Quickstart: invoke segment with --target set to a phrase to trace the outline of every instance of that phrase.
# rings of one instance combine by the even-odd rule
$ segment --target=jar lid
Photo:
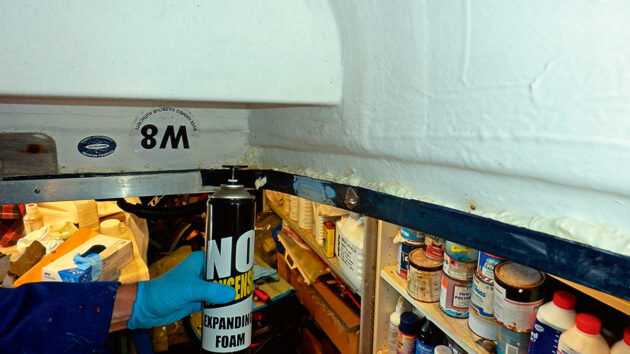
[[[543,273],[533,268],[511,261],[507,261],[499,264],[495,268],[495,280],[499,279],[503,282],[511,286],[521,288],[527,288],[536,287],[540,285],[544,282],[545,278]]]
[[[419,327],[418,325],[420,320],[416,314],[412,312],[405,312],[401,314],[399,327],[400,331],[406,334],[417,334]]]
[[[567,291],[562,290],[554,291],[553,299],[553,303],[558,307],[562,309],[569,310],[573,309],[575,307],[576,299],[574,295]]]
[[[443,264],[441,260],[436,260],[428,257],[425,253],[423,249],[418,248],[411,251],[408,256],[410,264],[415,267],[425,269],[436,270],[441,268]]]
[[[591,335],[596,335],[600,333],[601,327],[601,323],[600,319],[593,315],[586,313],[580,313],[576,315],[576,325],[577,329],[584,333]]]

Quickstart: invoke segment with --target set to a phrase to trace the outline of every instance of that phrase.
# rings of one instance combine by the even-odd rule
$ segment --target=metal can
[[[442,260],[443,256],[445,244],[445,240],[437,236],[431,235],[432,234],[420,233],[425,236],[424,241],[426,246],[425,250],[426,256],[433,259]]]
[[[478,274],[474,274],[471,297],[470,314],[468,321],[470,329],[479,336],[490,340],[497,340],[497,325],[493,315],[493,285],[482,280]]]
[[[445,251],[450,257],[460,261],[467,262],[477,262],[479,252],[472,248],[456,243],[450,241],[446,241]]]
[[[496,349],[498,354],[527,354],[528,352],[529,334],[526,333],[514,332],[504,327],[499,325],[497,333],[497,344]]]
[[[428,258],[424,253],[422,249],[415,249],[409,253],[409,268],[407,290],[408,294],[415,299],[422,302],[437,302],[440,298],[440,287],[442,262]]]
[[[473,278],[474,273],[475,275],[476,262],[464,262],[453,258],[447,253],[444,256],[443,269],[446,274],[452,278],[460,280],[471,281]]]
[[[490,254],[485,252],[480,252],[477,264],[477,268],[476,273],[485,281],[490,282],[494,282],[494,269],[497,265],[506,260],[504,259]]]
[[[206,228],[207,238],[206,250],[207,254],[205,280],[221,283],[235,287],[236,297],[231,303],[220,305],[204,303],[203,315],[202,352],[209,353],[237,352],[247,350],[251,343],[253,277],[255,205],[254,197],[232,178],[229,184],[221,186],[208,201],[207,222]]]
[[[495,278],[493,295],[494,299],[494,305],[493,309],[495,318],[498,323],[511,331],[523,333],[529,333],[533,327],[536,317],[536,313],[539,307],[543,304],[544,298],[544,292],[542,286],[545,280],[545,274],[537,270],[511,261],[507,261],[495,266],[494,277]]]
[[[397,274],[404,279],[408,279],[407,275],[408,271],[409,253],[415,249],[423,247],[423,242],[420,240],[406,240],[398,244],[397,270]]]
[[[469,314],[469,309],[472,285],[471,281],[463,281],[452,278],[442,272],[440,299],[440,307],[447,315],[458,318],[467,318]]]

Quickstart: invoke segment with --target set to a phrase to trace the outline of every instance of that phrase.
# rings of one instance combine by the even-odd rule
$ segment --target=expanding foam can
[[[233,176],[229,184],[222,185],[208,201],[208,206],[206,232],[207,236],[206,251],[206,267],[205,280],[222,283],[234,287],[237,296],[231,303],[220,305],[205,303],[203,312],[202,353],[224,353],[247,352],[251,343],[254,240],[255,208],[254,196],[237,183]]]

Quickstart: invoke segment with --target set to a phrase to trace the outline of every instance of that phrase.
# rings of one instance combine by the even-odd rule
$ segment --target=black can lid
[[[420,319],[415,313],[411,312],[405,312],[401,314],[399,327],[400,331],[406,334],[417,334],[419,327]]]

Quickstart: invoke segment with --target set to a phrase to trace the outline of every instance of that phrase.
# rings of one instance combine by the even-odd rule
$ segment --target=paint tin
[[[476,273],[485,281],[490,282],[494,282],[494,269],[497,265],[505,260],[505,259],[495,256],[485,252],[480,252],[477,264],[477,268]]]
[[[426,246],[425,253],[429,258],[436,259],[442,261],[445,247],[445,240],[439,237],[429,234],[423,233],[419,233],[425,235],[424,241]]]
[[[408,269],[409,253],[414,249],[422,247],[424,244],[422,240],[415,238],[416,236],[407,229],[402,227],[400,233],[404,240],[404,241],[398,244],[397,269],[397,274],[404,279],[408,279],[407,275]]]
[[[536,318],[536,313],[539,307],[543,304],[544,298],[544,292],[542,286],[545,280],[545,274],[537,270],[511,261],[507,261],[499,264],[495,268],[495,279],[493,295],[494,299],[494,316],[497,322],[511,331],[522,333],[530,333]]]
[[[428,258],[425,254],[422,249],[418,248],[410,252],[409,257],[409,266],[407,290],[408,294],[415,299],[422,302],[435,302],[439,301],[440,297],[441,272],[442,262]]]
[[[444,253],[443,269],[446,274],[452,278],[459,280],[471,281],[473,278],[474,273],[475,275],[476,262],[463,262],[450,257],[447,252],[445,255]]]
[[[440,298],[440,307],[447,315],[458,318],[466,318],[469,314],[469,309],[472,286],[472,282],[468,281],[463,281],[452,278],[442,272]]]
[[[472,288],[470,310],[470,315],[468,320],[470,329],[479,336],[490,340],[497,340],[497,325],[493,315],[493,285],[482,280],[478,274],[474,275]]]
[[[529,333],[524,333],[514,332],[504,327],[499,325],[497,333],[497,344],[496,349],[498,354],[528,354]]]
[[[477,262],[479,252],[472,248],[456,243],[450,241],[446,241],[445,251],[450,257],[460,261],[467,262]]]

